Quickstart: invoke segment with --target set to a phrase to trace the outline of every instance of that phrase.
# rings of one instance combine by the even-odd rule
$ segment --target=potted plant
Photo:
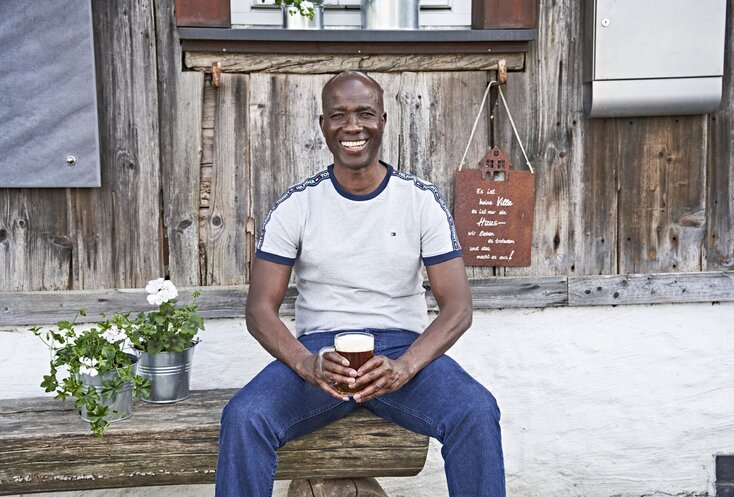
[[[82,309],[72,322],[60,321],[55,329],[44,331],[38,326],[31,329],[51,350],[50,373],[44,376],[41,385],[48,392],[55,392],[57,399],[73,398],[75,407],[79,409],[82,419],[89,422],[92,432],[101,438],[109,423],[129,418],[132,414],[133,398],[146,395],[150,388],[149,381],[135,375],[135,368],[138,358],[127,351],[129,344],[124,331],[111,319],[106,319],[86,330],[77,329],[76,319],[87,314]]]
[[[323,29],[324,24],[323,19],[323,0],[275,0],[275,4],[281,7],[283,14],[283,27],[289,29]]]
[[[182,306],[177,305],[178,291],[171,281],[160,278],[148,282],[146,287],[148,303],[157,307],[154,311],[139,313],[136,317],[131,319],[129,314],[116,314],[113,320],[117,326],[125,331],[134,348],[139,352],[140,358],[137,373],[151,382],[150,395],[143,401],[154,403],[170,403],[188,399],[191,368],[194,349],[199,342],[197,335],[199,331],[204,329],[204,319],[197,313],[198,307],[195,301],[201,294],[198,290],[192,293],[195,302]]]

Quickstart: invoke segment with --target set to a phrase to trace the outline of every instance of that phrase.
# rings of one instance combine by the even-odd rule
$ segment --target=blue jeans
[[[363,404],[368,410],[409,430],[436,438],[441,443],[450,497],[505,497],[505,483],[499,421],[500,413],[493,395],[461,368],[454,360],[444,355],[429,364],[399,391],[379,397]],[[271,497],[277,462],[276,450],[291,440],[314,431],[344,416],[360,405],[352,401],[340,401],[307,383],[285,364],[274,360],[232,398],[224,409],[221,421],[220,444],[216,475],[216,497]],[[399,330],[364,330],[375,334],[375,355],[384,355],[394,359],[402,355],[419,335],[415,333]],[[333,344],[335,331],[302,336],[299,340],[312,352]]]

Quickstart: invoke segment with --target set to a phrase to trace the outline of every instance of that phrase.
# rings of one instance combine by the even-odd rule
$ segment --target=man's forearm
[[[450,349],[453,345],[472,324],[472,310],[464,307],[453,312],[449,309],[443,310],[399,359],[407,364],[412,376]]]
[[[268,310],[262,309],[248,309],[246,313],[246,320],[248,331],[261,345],[267,351],[274,357],[289,366],[295,371],[298,363],[311,354],[293,335],[277,315]]]

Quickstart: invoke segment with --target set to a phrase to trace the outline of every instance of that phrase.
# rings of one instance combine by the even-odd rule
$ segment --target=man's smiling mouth
[[[340,141],[340,144],[346,149],[350,151],[358,151],[363,149],[367,142],[366,138],[361,140],[345,141]]]

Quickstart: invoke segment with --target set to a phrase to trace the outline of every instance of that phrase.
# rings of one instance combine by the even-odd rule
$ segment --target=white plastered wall
[[[476,311],[471,329],[449,353],[494,393],[501,406],[508,490],[510,497],[613,497],[714,496],[714,454],[734,454],[734,302],[726,303]],[[195,359],[192,388],[239,387],[269,361],[269,357],[247,333],[242,319],[209,321]],[[38,339],[25,329],[0,330],[0,376],[5,380],[0,386],[0,399],[43,395],[38,384],[47,367],[47,353]],[[380,480],[389,495],[397,497],[447,497],[439,445],[432,442],[426,467],[418,477]],[[160,487],[47,494],[57,497],[196,497],[213,495],[213,485]],[[284,497],[288,482],[277,482],[275,497]]]

